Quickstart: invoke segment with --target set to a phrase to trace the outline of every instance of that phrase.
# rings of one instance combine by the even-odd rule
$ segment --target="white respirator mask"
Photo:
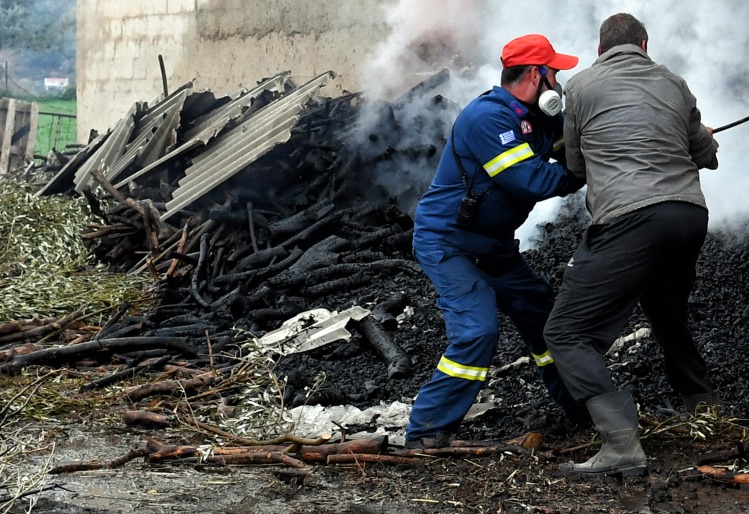
[[[540,66],[539,70],[543,77],[542,84],[546,85],[548,89],[539,95],[538,102],[539,109],[548,116],[555,116],[561,112],[563,106],[562,97],[563,90],[561,85],[557,83],[556,85],[552,87],[546,75],[548,70],[547,66]],[[539,91],[541,86],[539,85]]]

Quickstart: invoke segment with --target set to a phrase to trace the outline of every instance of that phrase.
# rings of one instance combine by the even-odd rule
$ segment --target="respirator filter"
[[[541,111],[550,116],[554,116],[561,112],[563,106],[562,97],[562,87],[558,84],[550,90],[545,91],[540,95],[538,103]]]

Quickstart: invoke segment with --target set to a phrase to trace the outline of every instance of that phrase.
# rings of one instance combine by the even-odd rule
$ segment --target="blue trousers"
[[[498,310],[509,317],[524,340],[537,365],[542,379],[554,400],[573,422],[589,421],[587,410],[572,399],[558,373],[543,338],[544,326],[554,303],[553,292],[547,281],[533,272],[517,250],[509,257],[487,263],[477,262],[469,256],[450,247],[414,248],[417,261],[433,283],[438,294],[438,306],[443,314],[449,343],[430,381],[422,387],[413,406],[405,438],[412,440],[439,434],[454,434],[485,383],[489,369],[497,348],[500,326]]]

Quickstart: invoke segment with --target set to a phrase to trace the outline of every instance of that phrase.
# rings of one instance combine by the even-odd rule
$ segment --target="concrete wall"
[[[220,94],[232,94],[242,87],[252,87],[259,79],[290,69],[296,84],[301,83],[327,70],[333,70],[338,76],[325,93],[334,97],[345,90],[354,91],[361,89],[357,81],[357,67],[387,34],[383,8],[395,0],[77,0],[78,34],[77,66],[78,140],[86,143],[90,129],[105,131],[124,115],[135,101],[153,101],[163,91],[158,56],[163,55],[170,91],[193,79],[198,89],[210,89]]]

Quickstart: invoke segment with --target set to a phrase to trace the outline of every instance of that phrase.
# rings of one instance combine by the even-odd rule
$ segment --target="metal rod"
[[[55,112],[39,111],[39,115],[44,115],[55,116],[63,118],[74,118],[78,117],[74,114],[64,113]]]
[[[749,121],[749,116],[743,118],[733,122],[714,129],[713,130],[713,134],[733,127],[746,122]]]
[[[163,94],[165,98],[169,96],[168,88],[167,79],[164,61],[163,56],[159,53],[158,58],[159,63],[162,82]]]

